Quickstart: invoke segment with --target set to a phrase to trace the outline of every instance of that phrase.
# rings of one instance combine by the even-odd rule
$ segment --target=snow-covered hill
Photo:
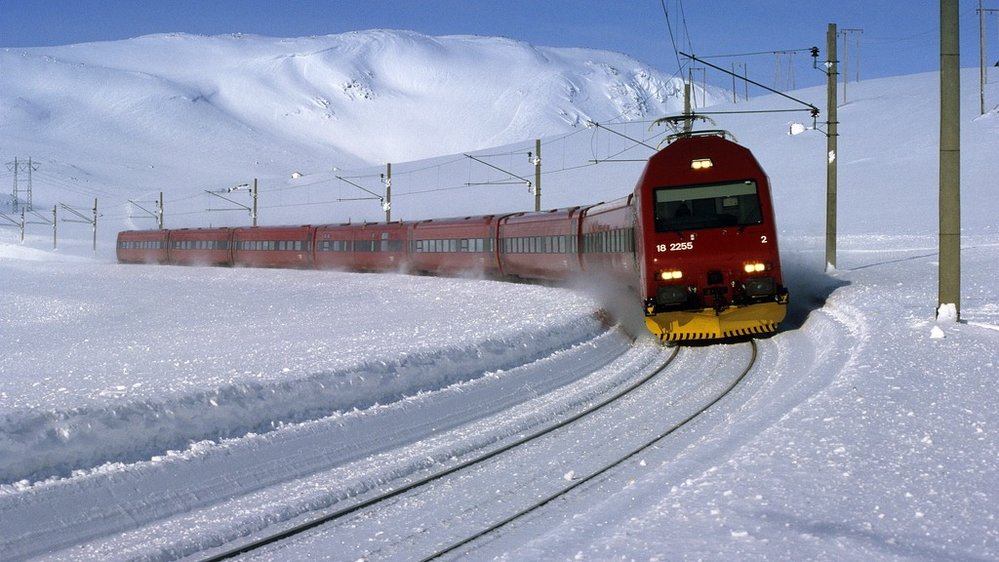
[[[674,112],[683,106],[680,81],[623,54],[593,50],[540,47],[508,39],[472,36],[431,37],[408,31],[374,30],[319,37],[284,39],[245,35],[207,37],[181,34],[153,35],[123,41],[0,51],[0,154],[6,157],[31,155],[50,169],[100,187],[120,185],[120,176],[149,170],[151,187],[230,180],[235,169],[250,177],[285,177],[293,170],[322,170],[410,160],[479,149],[573,130],[587,120],[634,120]],[[716,94],[698,92],[698,99],[712,101]]]

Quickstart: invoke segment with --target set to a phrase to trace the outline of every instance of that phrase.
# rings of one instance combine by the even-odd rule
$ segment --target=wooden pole
[[[837,262],[837,150],[838,130],[837,97],[837,58],[836,39],[837,33],[836,24],[830,23],[827,30],[827,48],[829,55],[827,73],[827,193],[826,242],[826,270],[835,269]]]
[[[958,0],[940,0],[941,43],[940,48],[941,65],[940,80],[941,107],[940,112],[939,231],[939,283],[937,316],[946,305],[953,305],[958,320],[960,313],[960,78],[959,53],[959,9]]]
[[[535,169],[535,183],[534,187],[535,203],[535,210],[536,212],[541,210],[541,140],[536,138],[535,149],[535,157],[534,161]]]

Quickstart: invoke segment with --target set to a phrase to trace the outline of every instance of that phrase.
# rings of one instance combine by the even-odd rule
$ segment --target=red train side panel
[[[499,268],[496,245],[498,217],[491,215],[485,216],[428,220],[412,223],[409,228],[410,246],[410,264],[413,270],[433,274],[460,274],[469,273],[491,275],[498,274]]]
[[[531,279],[564,280],[579,273],[581,269],[578,240],[580,231],[581,207],[574,207],[538,213],[519,213],[502,217],[497,224],[501,235],[499,241],[500,262],[502,274]]]
[[[582,213],[581,246],[582,271],[595,273],[599,272],[628,285],[635,286],[637,273],[635,247],[635,210],[633,206],[633,195],[621,199],[585,208]]]
[[[272,227],[246,227],[233,229],[233,261],[234,265],[256,267],[299,268],[312,267],[312,248],[315,229],[307,225],[302,226]]]
[[[117,237],[116,252],[117,258],[120,263],[139,263],[162,264],[168,263],[168,230],[147,230],[145,231],[120,231]]]
[[[228,266],[232,265],[231,228],[201,228],[173,230],[169,231],[169,263],[180,265],[209,265],[216,266],[221,265]]]
[[[389,223],[326,225],[316,227],[315,260],[316,267],[326,269],[338,269],[354,271],[400,271],[406,268],[407,258],[406,254],[407,226],[400,222]]]

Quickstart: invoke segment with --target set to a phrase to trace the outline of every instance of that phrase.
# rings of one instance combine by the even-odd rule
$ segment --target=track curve
[[[249,553],[251,558],[278,559],[298,556],[303,552],[336,552],[338,557],[390,559],[433,558],[457,553],[472,543],[620,465],[682,427],[716,403],[750,371],[756,354],[754,342],[746,345],[712,347],[692,350],[678,347],[661,367],[593,407],[471,461],[459,462],[446,471],[339,512],[249,545],[213,556],[212,561]],[[437,521],[424,521],[421,511],[437,510],[447,506]],[[652,412],[641,404],[658,403]]]

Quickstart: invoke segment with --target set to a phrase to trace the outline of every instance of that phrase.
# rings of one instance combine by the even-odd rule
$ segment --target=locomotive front
[[[647,327],[665,341],[718,339],[774,332],[786,314],[788,294],[783,284],[769,180],[749,150],[729,140],[719,130],[683,135],[650,158],[635,191],[638,233],[636,238]]]

